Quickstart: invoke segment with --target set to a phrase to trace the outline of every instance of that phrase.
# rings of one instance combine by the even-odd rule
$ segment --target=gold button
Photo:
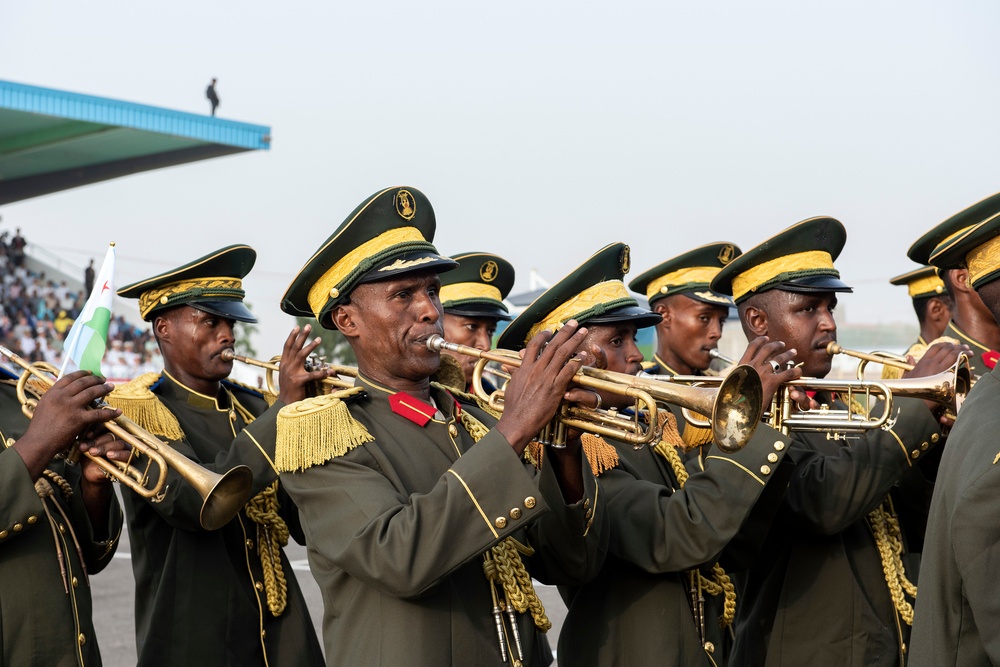
[[[72,579],[72,586],[75,588],[79,587],[78,586],[78,581],[77,577],[74,576]]]
[[[168,296],[165,295],[160,298],[160,303],[162,304],[166,304],[170,301],[169,300]]]
[[[922,451],[926,451],[928,449],[929,445],[928,441],[923,443],[921,443],[920,448]]]
[[[704,647],[705,651],[710,654],[714,653],[715,648],[713,643],[711,642],[705,642]]]
[[[776,463],[778,460],[778,456],[777,454],[772,452],[767,456],[767,460],[771,463]]]
[[[35,516],[29,516],[27,520],[27,524],[31,525],[35,524],[37,521],[37,517]]]
[[[916,459],[918,458],[920,454],[919,450],[915,449],[911,452],[911,458]]]
[[[86,643],[86,638],[84,634],[80,633],[78,640],[80,646],[84,646]]]
[[[15,523],[13,527],[13,531],[15,532],[19,532],[23,529],[23,525],[19,523]]]
[[[229,413],[229,417],[230,421],[235,422],[237,418],[236,414],[234,410],[230,410]]]
[[[262,639],[266,639],[266,630],[261,629],[263,630],[261,632],[261,637]]]
[[[338,298],[340,293],[338,288],[335,287],[330,289],[330,298],[334,299]]]
[[[583,505],[586,508],[590,506],[591,502],[589,498],[585,498]]]
[[[453,423],[449,425],[448,430],[449,434],[452,438],[457,437],[458,433],[458,429],[456,425]]]
[[[536,499],[532,496],[528,496],[524,501],[524,506],[528,509],[533,509],[536,504]]]
[[[247,539],[246,542],[246,546],[248,549],[252,549],[254,545],[253,540],[251,539]]]
[[[522,514],[521,509],[515,507],[510,510],[509,515],[511,519],[516,520],[520,518]]]
[[[495,521],[495,526],[500,529],[504,529],[507,524],[507,519],[504,517],[497,517]]]
[[[64,524],[60,523],[58,526],[58,529],[61,534],[64,534],[66,529]],[[19,529],[16,525],[14,528],[15,530],[19,530]]]
[[[763,465],[762,467],[761,465],[760,471],[763,475],[767,475],[771,472],[771,468],[767,465]]]
[[[8,438],[6,442],[6,444],[7,448],[8,448],[12,447],[15,443],[16,442],[14,438]]]
[[[930,436],[930,442],[932,443],[936,443],[940,440],[940,435],[936,433],[935,433]]]
[[[592,518],[594,513],[592,507],[591,509],[587,509],[585,513],[585,517],[588,521]]]
[[[7,530],[3,530],[1,531],[0,532],[0,539],[4,539],[9,536],[9,532]]]
[[[783,441],[779,440],[774,443],[774,449],[777,451],[781,451],[785,448],[785,444]]]
[[[254,583],[254,586],[257,591],[261,591],[264,589],[264,585],[260,582],[258,581]]]

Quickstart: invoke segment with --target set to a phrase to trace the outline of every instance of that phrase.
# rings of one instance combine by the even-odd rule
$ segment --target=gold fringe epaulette
[[[227,378],[225,382],[241,388],[252,394],[260,394],[266,402],[268,406],[272,406],[277,400],[277,395],[270,392],[265,389],[258,388],[232,379],[233,378]]]
[[[490,407],[488,403],[484,401],[474,394],[459,390],[454,387],[432,379],[431,386],[445,390],[461,401],[473,404],[481,410],[499,420],[502,415],[502,411],[496,410]]]
[[[713,443],[713,434],[711,428],[703,428],[691,425],[690,423],[686,423],[681,437],[684,449],[689,450],[702,446]]]
[[[318,465],[345,454],[362,444],[375,440],[366,428],[352,416],[344,399],[363,391],[363,387],[355,387],[330,394],[306,399],[284,407],[278,412],[277,421],[275,468],[280,472],[297,472]]]
[[[438,369],[431,378],[431,381],[442,385],[450,391],[457,392],[464,392],[466,388],[466,381],[464,372],[458,361],[453,357],[446,354],[442,354],[440,360],[440,365]]]
[[[584,432],[581,436],[582,449],[595,476],[599,476],[604,472],[613,468],[619,464],[619,456],[615,447],[606,441],[600,436]],[[537,441],[531,441],[525,451],[525,458],[537,468],[541,467],[544,454],[544,446]]]
[[[177,419],[150,389],[161,377],[156,373],[146,373],[123,385],[118,385],[105,400],[113,407],[121,409],[123,414],[148,432],[165,439],[173,441],[182,440],[185,436]]]

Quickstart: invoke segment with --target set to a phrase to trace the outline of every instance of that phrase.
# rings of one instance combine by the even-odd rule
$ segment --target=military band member
[[[322,654],[304,599],[283,549],[290,535],[302,542],[297,512],[276,481],[277,477],[269,456],[252,446],[255,497],[228,523],[215,532],[203,529],[199,522],[201,499],[176,473],[170,478],[165,497],[155,504],[128,492],[123,493],[132,547],[132,562],[136,585],[135,619],[138,665],[322,665]],[[273,398],[227,379],[234,363],[221,358],[222,351],[233,349],[235,322],[257,322],[243,303],[242,281],[254,264],[256,252],[246,245],[229,246],[178,268],[119,289],[119,296],[138,299],[141,317],[150,323],[164,360],[163,372],[146,374],[116,389],[108,399],[136,422],[192,460],[210,464],[227,454],[234,437],[266,409]]]
[[[630,290],[645,294],[652,309],[663,317],[655,326],[656,348],[652,362],[643,366],[647,373],[687,376],[706,374],[712,361],[711,350],[717,350],[725,322],[734,304],[730,296],[713,292],[710,288],[711,281],[722,268],[741,253],[739,247],[729,243],[714,243],[697,248],[665,262],[645,272],[629,283]],[[671,406],[687,448],[711,444],[711,433],[709,429],[690,427],[683,418],[679,408]]]
[[[966,267],[958,266],[940,270],[941,277],[954,302],[952,318],[942,335],[957,340],[971,348],[970,362],[975,378],[989,373],[1000,358],[1000,327],[978,293],[969,286],[969,274]],[[991,196],[960,212],[928,231],[909,248],[908,255],[912,260],[927,265],[930,256],[938,246],[950,237],[1000,212],[1000,193]]]
[[[93,609],[89,575],[98,573],[110,562],[117,547],[123,520],[110,481],[99,467],[82,455],[80,465],[69,465],[62,454],[79,440],[81,451],[102,455],[107,448],[123,444],[107,433],[96,437],[96,427],[120,414],[116,409],[89,409],[89,403],[106,395],[113,387],[83,370],[65,375],[40,398],[31,422],[23,415],[14,388],[16,377],[0,370],[0,435],[4,445],[0,450],[0,608],[3,618],[0,634],[0,665],[101,666],[101,658],[92,620]]]
[[[720,634],[720,620],[731,623],[735,601],[729,577],[715,560],[743,525],[762,530],[749,516],[755,501],[769,495],[761,514],[769,517],[780,500],[790,467],[783,464],[789,439],[762,425],[745,448],[733,455],[714,450],[707,458],[706,471],[688,475],[675,449],[680,440],[673,415],[668,415],[663,439],[638,449],[624,441],[584,434],[584,449],[596,472],[608,504],[611,540],[604,566],[596,579],[584,585],[559,587],[570,610],[559,637],[559,661],[569,665],[725,665],[716,637]],[[655,325],[661,316],[638,306],[622,282],[628,263],[628,246],[616,242],[598,252],[565,278],[541,295],[503,331],[498,347],[522,349],[535,329],[559,326],[568,319],[576,319],[589,330],[584,345],[598,361],[599,368],[632,375],[640,370],[643,356],[636,344],[637,329]],[[799,370],[784,367],[795,351],[780,352],[772,358],[782,370],[776,374],[768,361],[783,345],[757,340],[752,357],[766,370],[767,398],[781,382],[798,377]],[[713,590],[727,600],[729,617],[709,616],[701,599]],[[629,398],[600,391],[601,406],[623,410],[633,407]]]
[[[440,355],[427,347],[429,337],[443,333],[439,274],[457,263],[439,255],[432,244],[436,220],[429,200],[415,188],[393,187],[376,193],[359,205],[296,275],[281,304],[286,313],[315,316],[324,327],[340,329],[356,353],[359,375],[354,389],[285,406],[275,419],[276,461],[283,483],[299,507],[308,543],[310,567],[325,597],[324,636],[328,664],[407,665],[539,665],[545,656],[537,638],[550,624],[530,582],[532,577],[552,583],[579,583],[597,571],[608,538],[603,506],[593,476],[576,445],[552,452],[539,472],[521,456],[525,448],[554,414],[584,358],[575,353],[586,331],[571,323],[556,333],[539,333],[507,387],[501,421],[429,380],[440,365]]]
[[[761,554],[748,573],[746,604],[738,609],[737,636],[732,665],[898,665],[905,661],[912,612],[913,572],[904,568],[898,554],[918,550],[931,487],[919,466],[942,437],[939,421],[923,401],[896,397],[888,423],[883,428],[853,434],[832,429],[818,433],[793,432],[792,453],[797,467]],[[795,349],[805,377],[824,378],[832,366],[825,346],[836,339],[835,309],[838,294],[851,291],[833,265],[846,240],[846,231],[838,221],[821,216],[800,222],[737,258],[717,275],[711,288],[734,296],[747,338],[766,335]],[[910,376],[929,375],[948,368],[959,350],[945,343],[930,347]],[[835,396],[818,390],[814,401],[843,411],[849,408]]]
[[[913,667],[951,665],[974,667],[1000,664],[1000,609],[996,587],[996,564],[1000,555],[1000,498],[996,492],[1000,485],[1000,448],[996,435],[1000,425],[1000,372],[995,368],[980,378],[964,403],[941,460],[927,528],[910,663]],[[988,212],[967,217],[972,226],[938,246],[929,261],[943,270],[961,268],[998,323],[1000,317],[1000,218]]]
[[[919,323],[920,331],[916,343],[907,350],[906,355],[920,354],[933,341],[942,336],[952,318],[954,303],[937,269],[931,266],[925,266],[889,279],[892,285],[906,285]]]
[[[513,266],[501,257],[483,252],[471,252],[451,256],[459,264],[456,268],[441,275],[441,286],[440,299],[444,312],[443,324],[445,340],[484,350],[489,350],[499,321],[509,321],[511,317],[504,301],[513,286],[515,275]],[[464,391],[471,385],[476,358],[444,350],[442,354],[452,356],[463,370],[465,382],[459,389]],[[487,381],[486,390],[494,388]]]

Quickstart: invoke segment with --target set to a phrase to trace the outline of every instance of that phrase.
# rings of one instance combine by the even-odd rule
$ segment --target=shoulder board
[[[261,399],[265,400],[269,406],[273,405],[277,400],[277,396],[267,391],[262,390],[247,384],[227,378],[222,380],[222,384],[231,390],[244,392]]]
[[[654,369],[658,368],[658,364],[654,361],[646,360],[641,363],[642,371],[649,372]]]
[[[364,392],[363,387],[354,387],[326,395],[309,398],[283,407],[277,414],[275,468],[280,472],[298,472],[325,463],[334,458],[344,455],[360,445],[374,440],[366,427],[351,415],[347,403]]]
[[[152,391],[161,379],[158,373],[146,373],[125,384],[117,386],[106,398],[107,404],[122,410],[123,414],[144,429],[154,435],[170,440],[180,440],[184,438],[184,434],[175,415],[166,408]]]

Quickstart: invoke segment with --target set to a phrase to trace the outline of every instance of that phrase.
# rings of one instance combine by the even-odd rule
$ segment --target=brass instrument
[[[709,356],[714,359],[716,359],[723,363],[726,366],[731,366],[736,365],[737,361],[723,354],[717,348],[713,348],[709,350]]]
[[[236,354],[232,349],[225,349],[221,354],[221,358],[226,361],[238,361],[245,364],[267,369],[265,376],[265,382],[269,392],[276,395],[279,393],[277,385],[274,380],[274,373],[279,371],[281,360],[280,354],[267,361],[259,360]],[[331,370],[338,376],[345,376],[356,379],[358,371],[356,367],[326,364],[317,358],[310,356],[306,363],[306,370],[311,371],[325,369]],[[319,383],[323,388],[325,393],[339,389],[347,389],[354,386],[353,380],[344,380],[339,377],[327,377]]]
[[[111,461],[102,457],[85,454],[108,475],[150,502],[159,502],[165,495],[168,469],[173,469],[200,494],[203,502],[199,515],[200,525],[207,530],[216,530],[230,521],[246,503],[249,498],[253,476],[248,466],[237,466],[221,475],[206,469],[181,454],[122,414],[103,425],[107,430],[130,445],[132,450],[127,462]],[[55,383],[49,376],[58,376],[58,369],[44,362],[30,363],[0,344],[0,352],[26,371],[18,379],[16,390],[24,414],[31,419],[38,398]],[[66,455],[71,463],[79,457],[79,451],[74,445]],[[134,457],[139,454],[144,455],[147,460],[144,466],[134,465]],[[94,409],[108,407],[106,403],[95,402]],[[153,464],[157,465],[156,478],[151,477]]]
[[[893,399],[897,397],[912,397],[941,404],[953,416],[957,414],[971,385],[971,370],[966,356],[961,354],[951,368],[933,376],[872,381],[863,379],[865,363],[872,362],[885,364],[912,371],[913,366],[900,358],[886,353],[869,354],[845,349],[832,341],[827,347],[828,354],[844,354],[861,359],[855,380],[804,378],[784,383],[773,399],[769,424],[785,433],[792,431],[857,431],[879,428],[887,423],[892,412]],[[875,397],[883,400],[881,412],[876,416],[854,414],[849,410],[835,410],[823,405],[818,409],[802,411],[794,409],[790,395],[791,388],[805,390],[823,390],[840,392],[843,401],[849,406],[855,401],[867,407],[871,405]]]
[[[719,378],[719,386],[715,388],[677,386],[644,374],[633,375],[586,367],[579,370],[573,382],[583,387],[634,398],[638,403],[632,417],[620,414],[616,409],[605,410],[581,408],[564,403],[556,417],[554,443],[565,443],[565,428],[573,428],[627,442],[639,447],[658,436],[657,401],[669,403],[710,416],[715,443],[725,452],[738,451],[748,442],[762,415],[762,392],[759,376],[751,366],[738,366],[724,378]],[[436,351],[447,350],[479,358],[473,373],[472,386],[478,397],[495,409],[502,410],[502,389],[489,395],[482,387],[482,373],[487,363],[493,361],[519,368],[522,361],[517,353],[507,350],[486,351],[445,341],[440,335],[428,338],[427,347]],[[648,424],[639,419],[640,414],[645,414]]]

